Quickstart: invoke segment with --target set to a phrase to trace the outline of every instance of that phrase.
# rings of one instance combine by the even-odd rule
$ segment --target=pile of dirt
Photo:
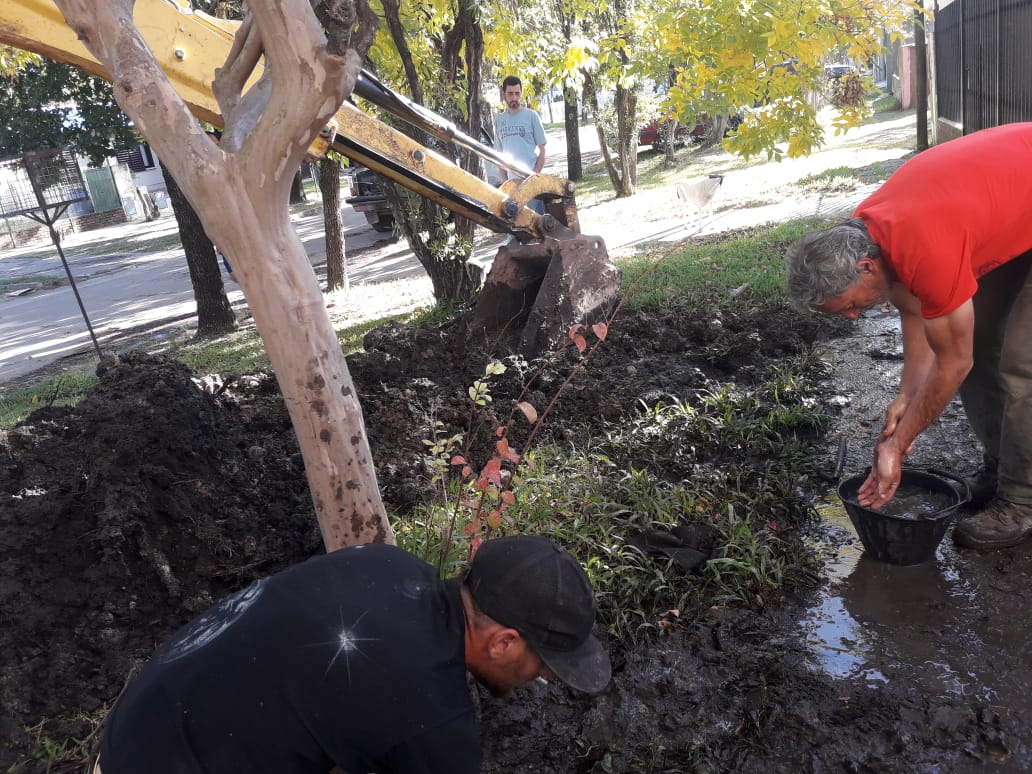
[[[136,353],[108,368],[88,398],[72,409],[45,408],[0,437],[0,664],[0,769],[28,758],[37,742],[29,729],[58,738],[83,738],[89,730],[84,718],[115,699],[126,677],[172,630],[225,594],[322,550],[294,435],[273,378],[264,374],[196,382],[181,364]],[[613,646],[615,682],[602,697],[580,697],[559,686],[532,686],[514,703],[482,703],[487,772],[583,772],[717,770],[764,771],[931,771],[944,746],[972,745],[997,733],[993,714],[975,715],[965,703],[931,703],[916,692],[865,689],[837,682],[810,669],[780,614],[713,610],[659,641]],[[619,417],[665,395],[681,396],[729,382],[748,383],[764,375],[773,364],[812,345],[827,324],[782,307],[742,304],[738,310],[628,312],[560,398],[547,426],[553,434]],[[491,354],[439,329],[392,327],[369,334],[366,353],[349,358],[385,499],[401,510],[429,496],[422,456],[431,418],[445,422],[446,432],[464,432],[469,420],[468,386],[483,373]],[[493,407],[508,407],[519,394],[541,409],[580,361],[572,347],[541,363],[505,357],[507,371],[492,381]],[[483,418],[486,429],[505,421],[501,415]]]

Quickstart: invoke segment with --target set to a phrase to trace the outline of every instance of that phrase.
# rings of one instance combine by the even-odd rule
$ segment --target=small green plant
[[[544,420],[553,408],[559,397],[607,335],[609,323],[598,323],[589,328],[596,340],[589,346],[584,325],[573,325],[568,333],[569,343],[578,350],[582,358],[558,388],[550,403],[541,412],[525,398],[538,373],[527,379],[507,418],[493,427],[493,451],[487,460],[480,464],[470,459],[470,447],[484,410],[493,402],[491,379],[506,372],[506,366],[498,361],[489,361],[482,375],[471,384],[467,391],[470,409],[465,432],[448,434],[443,424],[433,417],[430,424],[431,437],[423,442],[428,451],[426,462],[440,501],[421,517],[426,528],[418,530],[399,528],[406,545],[416,545],[418,554],[429,560],[436,559],[439,572],[444,576],[453,563],[458,543],[468,544],[468,554],[472,555],[483,540],[502,528],[519,532],[518,523],[505,514],[517,502],[514,486],[520,483],[520,468],[535,464],[528,456]],[[519,418],[524,419],[532,428],[520,451],[509,444],[510,430]],[[441,523],[442,534],[439,538],[434,535],[435,523]],[[424,552],[433,549],[433,557]]]
[[[25,729],[34,741],[34,745],[29,754],[29,760],[14,765],[8,771],[13,774],[23,771],[38,771],[41,764],[45,772],[85,770],[96,752],[97,738],[106,711],[93,715],[84,714],[77,718],[85,721],[91,730],[83,738],[70,738],[60,739],[51,734],[47,729],[49,721],[46,717],[35,725]]]
[[[852,168],[842,166],[826,170],[819,173],[801,178],[796,185],[803,190],[818,193],[835,193],[853,191],[859,186],[861,182]]]

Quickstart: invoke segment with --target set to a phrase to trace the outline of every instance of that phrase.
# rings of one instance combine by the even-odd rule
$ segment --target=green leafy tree
[[[591,0],[540,0],[528,3],[502,0],[485,5],[485,59],[494,63],[499,82],[508,74],[515,74],[524,79],[524,93],[532,102],[536,96],[546,94],[554,84],[562,88],[564,100],[564,123],[566,140],[567,176],[572,181],[582,180],[583,172],[579,136],[581,95],[586,74],[597,67],[597,45],[585,32],[585,19],[590,17],[596,6]]]
[[[476,3],[459,0],[434,0],[429,5],[408,0],[382,0],[377,11],[384,20],[369,56],[382,80],[406,94],[415,102],[442,114],[472,137],[482,138],[484,115],[481,92],[483,47],[480,10]],[[396,224],[430,278],[437,301],[467,301],[480,286],[482,271],[468,260],[472,253],[475,224],[467,219],[452,215],[441,206],[384,181],[384,191],[394,212]],[[453,152],[422,132],[404,124],[398,127],[416,140],[447,155]],[[470,174],[482,175],[480,158],[463,150],[455,160]]]
[[[0,154],[5,156],[16,155],[26,151],[70,145],[94,164],[99,164],[119,149],[140,144],[139,136],[116,103],[109,83],[70,66],[39,58],[32,61],[20,57],[18,68],[0,78],[0,94],[5,107],[4,121],[0,126]]]
[[[915,4],[893,0],[824,0],[802,3],[797,0],[769,0],[761,4],[744,4],[727,0],[707,0],[706,4],[660,0],[651,12],[647,47],[643,48],[643,69],[654,72],[661,67],[673,67],[675,76],[668,103],[685,123],[703,114],[720,118],[742,111],[743,122],[725,142],[727,149],[747,157],[764,154],[771,158],[804,156],[820,145],[824,136],[818,118],[819,101],[813,97],[825,86],[824,64],[841,57],[864,63],[882,51],[883,30],[899,30]],[[838,102],[833,126],[837,132],[859,124],[869,111],[862,90],[854,91],[854,98]]]
[[[25,66],[30,63],[39,61],[39,57],[30,52],[4,45],[0,45],[0,76],[15,76]]]

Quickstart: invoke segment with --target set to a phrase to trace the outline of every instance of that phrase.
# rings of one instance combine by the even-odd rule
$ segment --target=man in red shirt
[[[854,319],[873,305],[891,301],[900,311],[904,358],[899,394],[886,411],[885,423],[875,448],[872,472],[859,491],[859,504],[876,509],[892,498],[899,484],[901,464],[919,434],[936,419],[958,390],[973,430],[984,446],[980,511],[957,526],[953,537],[962,546],[985,549],[1013,547],[1032,535],[1032,349],[1024,339],[1032,332],[1032,281],[1027,281],[1032,263],[1032,123],[1017,123],[989,129],[937,146],[907,161],[884,185],[857,208],[853,219],[830,229],[805,236],[788,249],[787,276],[790,295],[800,307]]]

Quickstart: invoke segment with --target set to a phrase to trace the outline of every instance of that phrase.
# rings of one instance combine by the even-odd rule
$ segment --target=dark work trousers
[[[999,460],[998,496],[1004,501],[1032,505],[1032,279],[1030,273],[1032,250],[1013,259],[982,277],[973,300],[975,318],[973,367],[959,391],[970,425],[983,445],[988,462]]]

